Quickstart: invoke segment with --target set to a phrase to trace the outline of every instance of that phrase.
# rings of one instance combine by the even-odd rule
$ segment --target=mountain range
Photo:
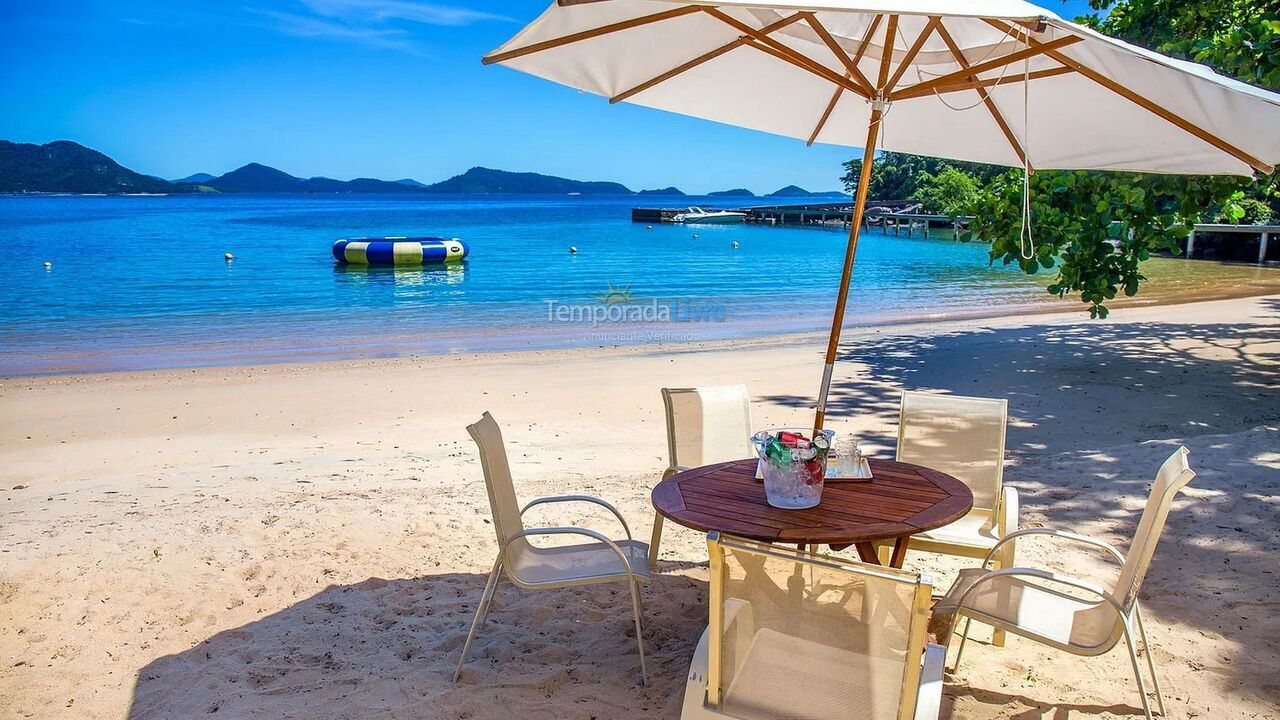
[[[428,185],[409,178],[391,181],[363,177],[347,181],[323,177],[301,178],[259,163],[251,163],[219,176],[201,172],[170,181],[125,168],[103,153],[66,140],[39,145],[0,140],[0,193],[154,194],[158,193],[390,193],[645,195],[682,196],[686,194],[674,187],[635,192],[620,183],[603,181],[582,181],[529,172],[514,172],[478,167],[440,182]],[[842,193],[810,193],[791,184],[765,197],[847,197]],[[738,189],[709,193],[713,196],[756,197],[747,189]]]

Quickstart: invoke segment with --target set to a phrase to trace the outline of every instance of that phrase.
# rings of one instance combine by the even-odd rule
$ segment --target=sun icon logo
[[[594,296],[599,302],[608,305],[620,303],[628,303],[633,301],[637,298],[631,293],[631,283],[622,288],[616,287],[610,282],[607,290]]]

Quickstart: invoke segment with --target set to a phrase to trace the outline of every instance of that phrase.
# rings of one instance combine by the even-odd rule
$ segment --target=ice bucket
[[[834,432],[829,430],[819,430],[792,428],[775,428],[756,433],[751,439],[758,453],[760,470],[768,503],[780,509],[801,509],[814,507],[820,503],[826,471],[826,463]]]

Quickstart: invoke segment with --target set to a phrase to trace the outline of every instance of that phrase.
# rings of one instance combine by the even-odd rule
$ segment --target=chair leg
[[[1167,717],[1164,701],[1154,662],[1152,648],[1146,635],[1144,621],[1140,607],[1135,599],[1135,610],[1136,622],[1145,653],[1156,696],[1159,713],[1162,717]]]
[[[1142,703],[1147,720],[1154,720],[1136,652],[1135,644],[1131,633],[1128,618],[1122,618],[1122,624],[1124,636]]]
[[[1005,647],[1006,643],[1006,631],[993,627],[992,638],[992,645],[996,647]],[[993,564],[992,571],[1003,569],[1009,565],[1001,560],[996,560]]]
[[[643,636],[643,626],[641,604],[637,582],[629,582],[631,594],[635,626],[642,674],[642,684],[647,686],[648,682],[647,671],[647,667],[645,658]]]
[[[487,621],[488,617],[496,603],[496,598],[501,582],[501,573],[499,573],[497,578],[494,582],[494,587],[485,610],[484,616],[481,620],[482,623]]]
[[[955,662],[951,670],[954,671],[958,669],[971,627],[972,618],[965,616],[965,625],[961,635],[961,640],[957,652]]]
[[[481,597],[480,602],[475,611],[473,622],[466,638],[453,679],[456,684],[460,675],[461,669],[468,659],[473,639],[479,627],[487,616],[489,604],[497,585],[497,581],[502,567],[502,557],[501,552],[494,564]]]
[[[968,633],[971,618],[965,617],[965,628],[961,634],[961,642],[956,655],[955,663],[947,670],[953,672],[957,670],[962,656],[964,644]],[[960,623],[961,617],[958,612],[958,610],[949,627],[943,647],[949,651],[952,641],[956,633],[956,626]],[[945,667],[945,657],[944,659],[944,669]]]
[[[659,548],[664,519],[661,514],[655,513],[648,558],[649,568],[651,572],[656,572]]]

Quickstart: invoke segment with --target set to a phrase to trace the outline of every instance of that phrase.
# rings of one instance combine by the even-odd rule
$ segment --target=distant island
[[[530,172],[515,172],[479,167],[430,185],[410,178],[391,181],[369,178],[340,180],[324,177],[301,178],[259,163],[250,163],[222,175],[200,172],[171,180],[135,172],[102,153],[65,139],[40,145],[0,140],[0,193],[149,194],[220,193],[378,193],[624,195],[685,196],[679,188],[672,187],[634,192],[623,184],[606,181],[583,181]],[[769,195],[773,197],[809,197],[845,196],[841,193],[808,193],[794,184]],[[718,197],[756,197],[751,191],[742,188],[709,193]]]
[[[0,140],[0,192],[141,193],[190,192],[188,185],[171,183],[124,168],[106,155],[69,141],[57,141],[42,145],[15,143]]]
[[[580,181],[528,172],[517,173],[479,167],[475,167],[462,174],[424,188],[425,192],[442,193],[466,193],[470,194],[499,193],[625,195],[635,194],[630,189],[620,183],[595,181]]]
[[[768,194],[764,197],[794,198],[797,197],[819,197],[842,198],[850,198],[850,194],[839,191],[835,191],[815,192],[806,190],[795,185],[789,185],[774,192]]]

